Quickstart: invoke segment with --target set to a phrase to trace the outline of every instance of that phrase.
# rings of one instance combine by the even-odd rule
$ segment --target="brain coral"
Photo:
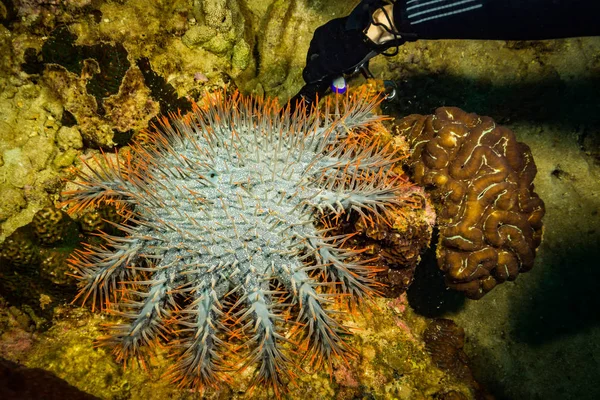
[[[450,287],[463,291],[471,298],[480,298],[499,283],[516,279],[517,275],[532,268],[536,250],[542,239],[542,218],[545,211],[543,202],[534,191],[533,179],[536,173],[536,167],[528,145],[517,141],[513,132],[506,128],[498,125],[490,118],[466,113],[458,108],[438,108],[433,116],[411,115],[401,120],[397,128],[407,136],[413,150],[409,163],[415,183],[431,187],[430,194],[439,207],[438,214],[439,240],[437,251],[438,264],[445,273],[447,283]]]
[[[254,100],[236,94],[229,98],[214,93],[187,115],[166,119],[142,142],[134,143],[128,156],[115,161],[106,155],[95,168],[78,172],[78,189],[65,194],[72,213],[110,202],[129,216],[117,225],[121,235],[102,234],[103,245],[88,245],[71,260],[80,280],[80,297],[99,304],[123,318],[101,342],[114,348],[118,360],[139,356],[158,343],[165,344],[176,360],[168,373],[174,381],[201,389],[228,379],[226,371],[250,364],[256,365],[254,383],[264,383],[279,393],[286,380],[293,376],[293,360],[285,346],[319,365],[351,353],[342,336],[348,331],[334,317],[333,303],[343,303],[350,298],[359,299],[372,291],[376,269],[367,257],[361,257],[365,249],[349,245],[352,234],[334,234],[334,223],[355,217],[364,227],[388,221],[390,209],[412,201],[408,195],[414,188],[395,172],[396,154],[377,140],[381,122],[370,112],[377,103],[359,96],[328,102],[324,109],[280,114],[276,102]]]
[[[36,236],[41,243],[45,245],[51,245],[64,239],[68,225],[68,220],[63,212],[53,207],[45,207],[38,211],[34,216],[32,222],[33,229]]]

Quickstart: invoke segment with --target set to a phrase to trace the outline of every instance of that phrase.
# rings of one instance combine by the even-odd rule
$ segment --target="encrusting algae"
[[[188,115],[171,116],[133,145],[127,157],[115,160],[105,155],[96,168],[77,172],[79,189],[65,193],[71,214],[106,204],[114,205],[122,214],[124,222],[114,224],[119,234],[101,233],[102,244],[86,246],[71,259],[81,290],[78,297],[120,317],[122,322],[110,326],[110,334],[98,340],[100,344],[112,347],[118,361],[145,360],[155,346],[165,347],[175,361],[166,375],[180,386],[203,390],[231,380],[228,372],[255,365],[254,383],[269,386],[278,397],[294,377],[298,360],[308,360],[316,367],[349,358],[355,352],[347,344],[348,329],[335,317],[339,307],[351,306],[374,293],[376,268],[372,256],[354,242],[355,233],[332,233],[340,224],[360,222],[359,226],[392,225],[392,210],[415,202],[413,195],[416,189],[403,177],[396,164],[401,157],[380,141],[381,118],[371,112],[379,101],[362,93],[327,100],[323,111],[316,108],[281,112],[277,102],[247,98],[237,93],[226,99],[222,92],[210,95]]]

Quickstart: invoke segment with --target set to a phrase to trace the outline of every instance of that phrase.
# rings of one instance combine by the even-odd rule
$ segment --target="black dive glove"
[[[377,54],[374,43],[370,41],[361,29],[347,29],[348,17],[331,20],[315,30],[308,52],[306,66],[303,71],[303,78],[308,85],[325,80],[331,80],[339,75],[350,73],[370,58]]]
[[[332,20],[316,29],[310,44],[307,56],[306,66],[303,71],[303,78],[306,84],[297,95],[290,100],[292,107],[299,101],[309,106],[315,101],[316,97],[324,95],[333,79],[341,75],[354,73],[371,58],[391,47],[403,44],[404,40],[397,34],[396,39],[387,42],[382,45],[377,45],[368,38],[364,32],[373,21],[373,15],[376,10],[390,3],[382,0],[364,0],[346,17]]]

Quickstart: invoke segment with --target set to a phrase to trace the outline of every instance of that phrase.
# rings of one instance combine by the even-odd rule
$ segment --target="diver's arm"
[[[375,55],[405,42],[421,39],[467,39],[530,40],[600,35],[600,0],[362,0],[347,17],[332,20],[317,29],[310,44],[303,76],[307,84],[313,84],[350,71]]]
[[[600,1],[596,0],[397,0],[393,7],[393,18],[397,30],[409,40],[424,39],[487,39],[510,40],[531,40],[600,35]]]
[[[600,0],[366,0],[362,0],[347,17],[332,20],[317,29],[311,41],[303,74],[306,84],[290,102],[293,106],[299,101],[311,105],[317,97],[325,93],[332,78],[346,73],[350,73],[376,55],[406,42],[421,39],[484,39],[507,40],[532,40],[582,36],[600,36]]]

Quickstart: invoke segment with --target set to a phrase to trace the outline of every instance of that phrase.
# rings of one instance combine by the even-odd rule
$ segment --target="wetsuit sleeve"
[[[600,0],[398,0],[394,5],[394,21],[399,32],[408,40],[423,39],[487,39],[510,40],[532,40],[584,36],[600,36]]]

